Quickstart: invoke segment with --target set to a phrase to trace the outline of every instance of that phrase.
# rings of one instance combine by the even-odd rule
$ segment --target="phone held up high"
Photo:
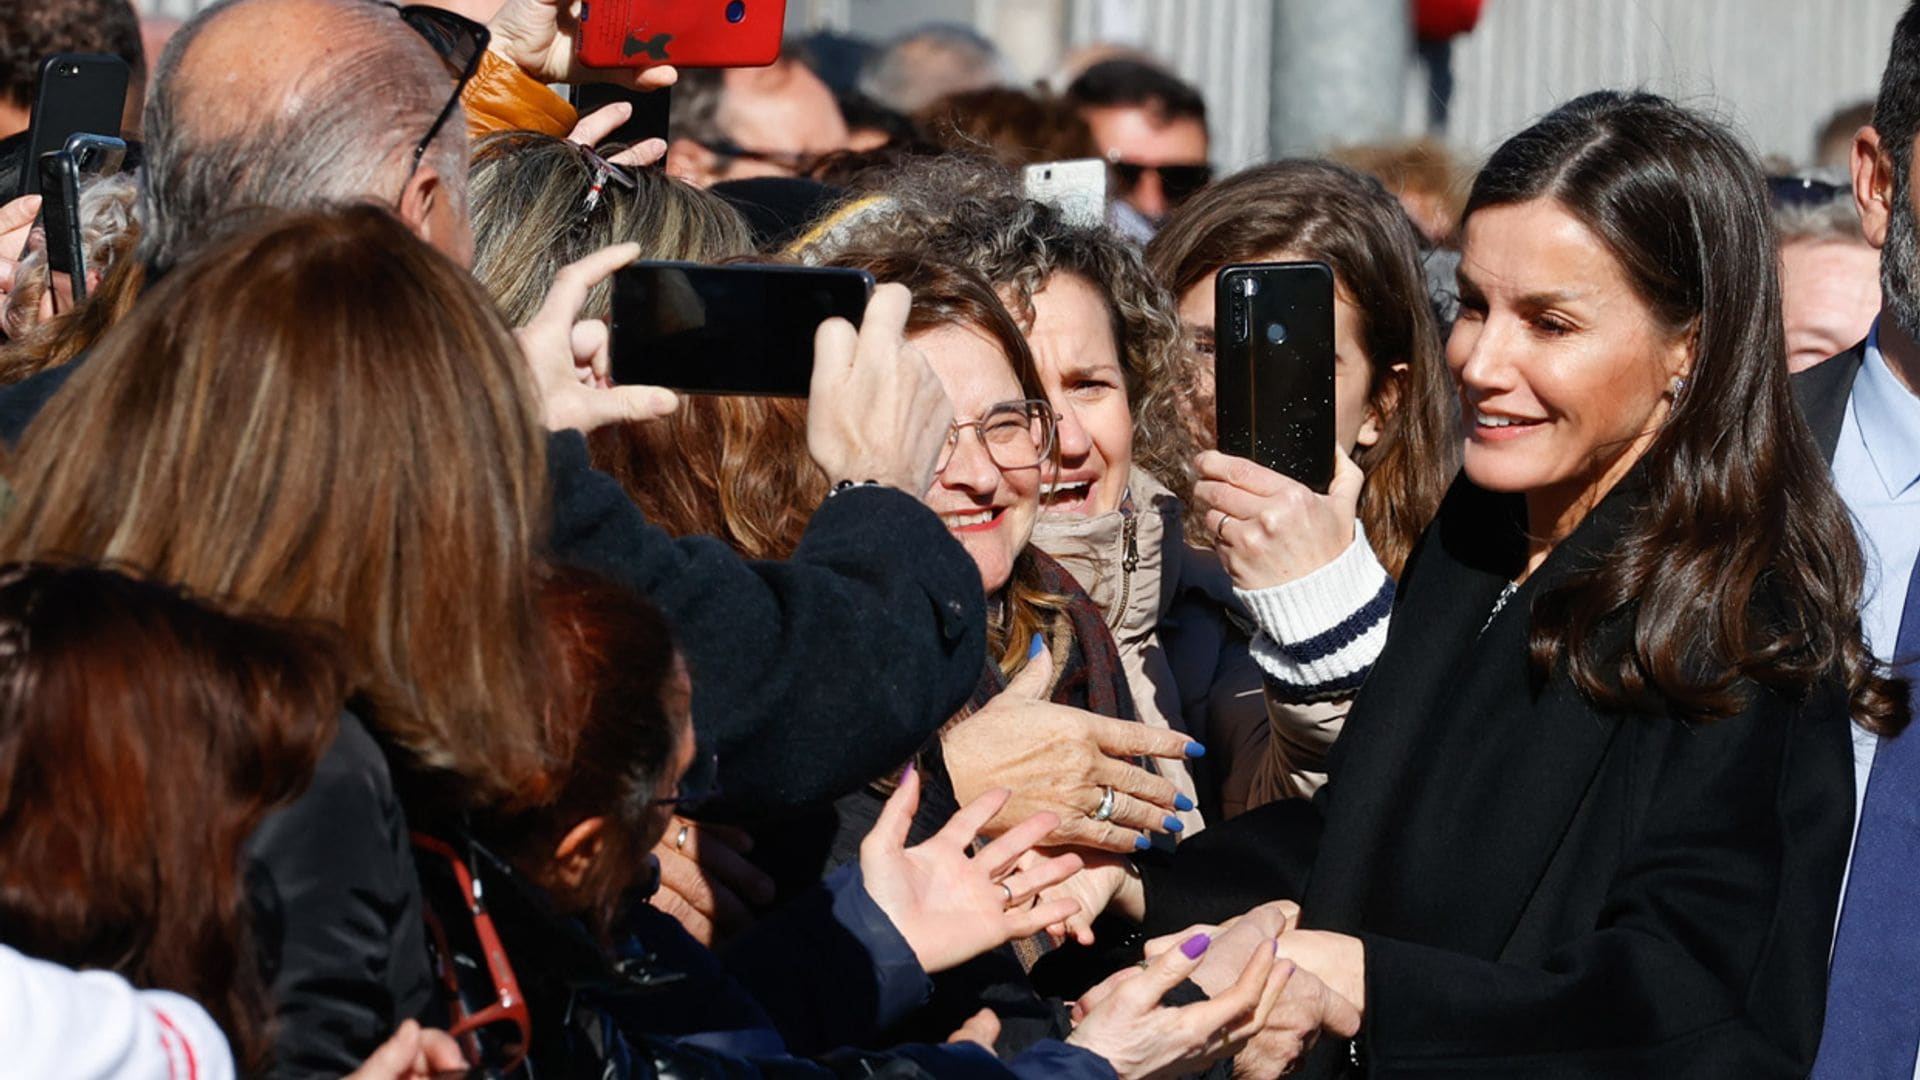
[[[668,261],[639,261],[615,272],[611,326],[611,368],[616,383],[657,385],[688,393],[805,397],[810,387],[815,332],[822,322],[837,315],[858,327],[875,283],[868,272],[853,269],[741,265],[718,266]]]
[[[57,275],[67,275],[72,301],[76,304],[87,296],[87,271],[80,219],[79,194],[81,175],[108,175],[117,171],[128,149],[122,139],[78,132],[67,139],[64,148],[41,155],[35,164],[43,200],[40,218],[45,235],[48,270]],[[56,305],[60,294],[55,288]]]
[[[609,68],[639,68],[664,65],[692,68],[754,67],[771,65],[779,56],[785,17],[786,0],[585,0],[579,11],[576,54],[587,66]]]
[[[1030,164],[1023,168],[1023,192],[1028,199],[1054,206],[1068,223],[1087,227],[1099,227],[1106,221],[1108,165],[1099,159],[1076,159]]]
[[[69,137],[79,132],[116,137],[120,134],[129,78],[128,65],[116,55],[64,53],[45,58],[40,65],[17,195],[39,193],[39,171],[35,165],[43,154],[63,150]]]
[[[1317,261],[1228,266],[1217,273],[1215,285],[1216,417],[1221,451],[1248,458],[1324,494],[1330,485],[1334,467],[1334,281],[1331,267]]]

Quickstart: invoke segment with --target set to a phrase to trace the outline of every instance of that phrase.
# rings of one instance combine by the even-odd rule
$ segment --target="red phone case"
[[[576,54],[583,63],[593,67],[636,68],[665,65],[694,68],[754,67],[770,65],[778,58],[784,25],[785,0],[585,0],[580,13]]]

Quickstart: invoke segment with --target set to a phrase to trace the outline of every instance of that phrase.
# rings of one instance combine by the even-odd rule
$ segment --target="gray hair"
[[[903,114],[914,114],[950,94],[1007,84],[1011,81],[1009,67],[993,42],[969,27],[951,23],[928,24],[895,38],[869,61],[859,80],[859,90],[869,98]]]
[[[335,4],[320,32],[345,50],[336,58],[300,72],[284,86],[271,88],[261,109],[249,110],[228,92],[181,78],[181,62],[203,30],[223,13],[251,0],[225,0],[199,12],[173,37],[159,61],[144,118],[146,159],[142,208],[144,261],[158,269],[169,268],[262,210],[298,210],[366,200],[395,205],[413,163],[411,151],[455,89],[453,80],[439,56],[386,5],[358,2]],[[456,107],[420,162],[440,174],[456,215],[465,215],[468,150],[464,114]]]
[[[102,280],[129,250],[140,226],[136,216],[137,188],[131,175],[121,174],[84,180],[79,191],[78,213],[84,265],[89,273],[98,273]],[[51,282],[45,245],[30,247],[17,264],[12,291],[3,300],[5,334],[18,341],[39,325],[40,301]]]

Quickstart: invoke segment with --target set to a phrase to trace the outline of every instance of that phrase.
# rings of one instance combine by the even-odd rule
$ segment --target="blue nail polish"
[[[1186,756],[1190,758],[1196,758],[1204,756],[1206,752],[1206,748],[1202,743],[1191,741],[1186,744],[1185,751]]]
[[[1145,835],[1137,835],[1134,844],[1136,850],[1143,851],[1150,849],[1152,841]]]
[[[1191,799],[1182,793],[1177,793],[1174,801],[1176,810],[1182,812],[1193,810],[1194,804]]]
[[[1167,816],[1163,821],[1163,826],[1167,831],[1175,833],[1181,832],[1184,828],[1184,824],[1179,818],[1172,816]]]
[[[1032,637],[1028,657],[1029,661],[1038,658],[1045,650],[1044,633],[1036,632]]]

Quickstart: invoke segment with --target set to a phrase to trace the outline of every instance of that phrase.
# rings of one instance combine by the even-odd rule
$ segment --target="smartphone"
[[[643,92],[611,84],[590,83],[571,86],[571,103],[582,117],[607,105],[622,102],[630,104],[633,110],[629,120],[603,141],[631,147],[650,138],[669,139],[669,120],[671,101],[671,88]],[[654,166],[664,168],[664,157]]]
[[[872,275],[856,269],[745,265],[715,266],[680,262],[640,261],[615,272],[611,324],[611,370],[616,383],[658,385],[692,393],[806,397],[810,385],[815,331],[824,320],[838,316],[858,326],[874,286]]]
[[[64,149],[67,139],[78,132],[118,137],[129,79],[128,65],[115,55],[64,53],[45,58],[40,65],[25,151],[17,196],[39,192],[39,170],[34,166],[44,154]]]
[[[592,67],[635,68],[665,65],[693,68],[755,67],[771,65],[779,56],[786,10],[786,0],[586,0],[579,12],[576,54],[582,62]]]
[[[79,192],[82,175],[107,175],[117,171],[128,150],[122,139],[78,132],[67,139],[63,149],[42,155],[36,163],[40,190],[43,197],[40,220],[45,233],[48,268],[52,273],[69,275],[71,295],[76,306],[87,294],[85,250],[80,220]]]
[[[1108,171],[1106,163],[1098,159],[1076,159],[1027,165],[1023,170],[1023,185],[1026,198],[1054,206],[1069,223],[1093,228],[1102,225],[1106,219]]]
[[[1317,262],[1233,265],[1220,270],[1215,278],[1216,418],[1221,451],[1245,457],[1324,493],[1331,482],[1334,464],[1334,276],[1329,265]]]

